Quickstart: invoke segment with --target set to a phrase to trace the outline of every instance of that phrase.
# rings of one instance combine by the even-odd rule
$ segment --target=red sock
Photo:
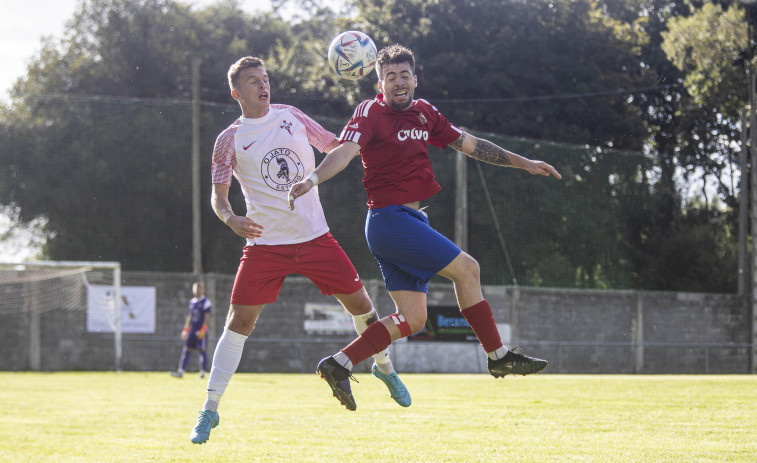
[[[484,300],[479,303],[460,311],[473,330],[486,353],[492,352],[503,346],[498,330],[495,323],[491,309],[487,301]]]
[[[376,321],[367,327],[361,335],[341,351],[347,355],[354,366],[365,360],[371,356],[387,348],[391,343],[391,338],[387,329],[380,321]]]

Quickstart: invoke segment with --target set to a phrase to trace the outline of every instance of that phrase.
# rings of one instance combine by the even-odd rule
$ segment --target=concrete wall
[[[732,295],[686,293],[620,291],[589,291],[491,286],[483,288],[507,346],[524,345],[528,353],[551,361],[544,373],[750,373],[751,311],[745,301]],[[107,370],[115,368],[114,339],[112,333],[87,333],[85,310],[55,310],[38,314],[0,315],[0,370]],[[253,333],[248,340],[239,370],[247,372],[313,372],[319,359],[336,351],[354,338],[353,334],[342,335],[306,334],[304,327],[304,307],[306,303],[335,303],[335,299],[321,295],[313,284],[301,277],[288,277],[276,303],[266,306]],[[185,317],[192,284],[196,277],[189,274],[140,273],[124,272],[124,286],[155,286],[157,299],[156,330],[153,334],[123,334],[122,369],[144,371],[176,369],[182,345],[179,336]],[[477,342],[425,342],[400,340],[391,347],[393,362],[399,372],[486,372],[485,356]],[[213,319],[210,329],[210,354],[223,327],[234,276],[209,274],[204,276],[208,296],[214,304]],[[394,312],[394,306],[380,281],[368,281],[366,286],[381,316]],[[451,285],[431,284],[428,306],[456,305]],[[371,361],[365,361],[355,369],[360,372],[368,371]],[[190,365],[190,371],[197,371],[196,353]]]

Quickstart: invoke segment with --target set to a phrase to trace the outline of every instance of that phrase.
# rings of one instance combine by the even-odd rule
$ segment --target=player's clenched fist
[[[205,324],[203,324],[201,328],[196,332],[197,338],[201,340],[204,339],[207,333],[207,325]]]
[[[294,203],[295,199],[307,193],[313,187],[313,183],[307,179],[303,181],[298,183],[293,184],[290,188],[288,199],[289,199],[289,209],[294,211]]]

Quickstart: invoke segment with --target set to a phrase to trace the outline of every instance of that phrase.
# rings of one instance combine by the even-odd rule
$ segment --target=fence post
[[[755,105],[755,72],[750,72],[749,90],[750,104],[750,140],[752,167],[750,172],[751,190],[751,232],[753,240],[757,233],[757,168],[755,168],[754,163],[757,158],[755,151],[757,147],[757,115]],[[751,270],[752,281],[751,300],[752,337],[751,341],[750,370],[752,374],[757,373],[757,310],[754,309],[757,304],[757,284],[755,281],[757,278],[757,252],[752,251]]]
[[[196,275],[203,274],[202,249],[201,222],[201,183],[200,150],[200,132],[201,128],[200,117],[200,58],[196,57],[192,57],[191,61],[192,91],[192,145],[191,149],[192,155],[192,208],[193,212],[192,217],[193,243],[193,270]]]
[[[454,236],[455,243],[462,251],[467,251],[468,239],[468,196],[467,173],[467,163],[466,155],[460,151],[456,151],[456,159],[455,163],[456,167],[455,188],[455,213]]]
[[[511,286],[512,292],[511,313],[510,317],[511,331],[511,341],[510,339],[511,346],[516,346],[520,342],[519,329],[519,310],[520,288],[519,286]]]
[[[634,322],[632,325],[632,341],[635,346],[635,373],[639,374],[643,371],[644,365],[644,341],[643,318],[643,292],[637,290],[636,295],[636,308]]]

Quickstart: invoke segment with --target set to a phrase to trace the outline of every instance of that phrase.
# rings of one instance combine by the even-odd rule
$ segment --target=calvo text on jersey
[[[427,130],[415,129],[409,129],[405,130],[400,130],[397,135],[399,141],[404,141],[408,139],[419,140],[427,141],[429,137],[429,134]]]

